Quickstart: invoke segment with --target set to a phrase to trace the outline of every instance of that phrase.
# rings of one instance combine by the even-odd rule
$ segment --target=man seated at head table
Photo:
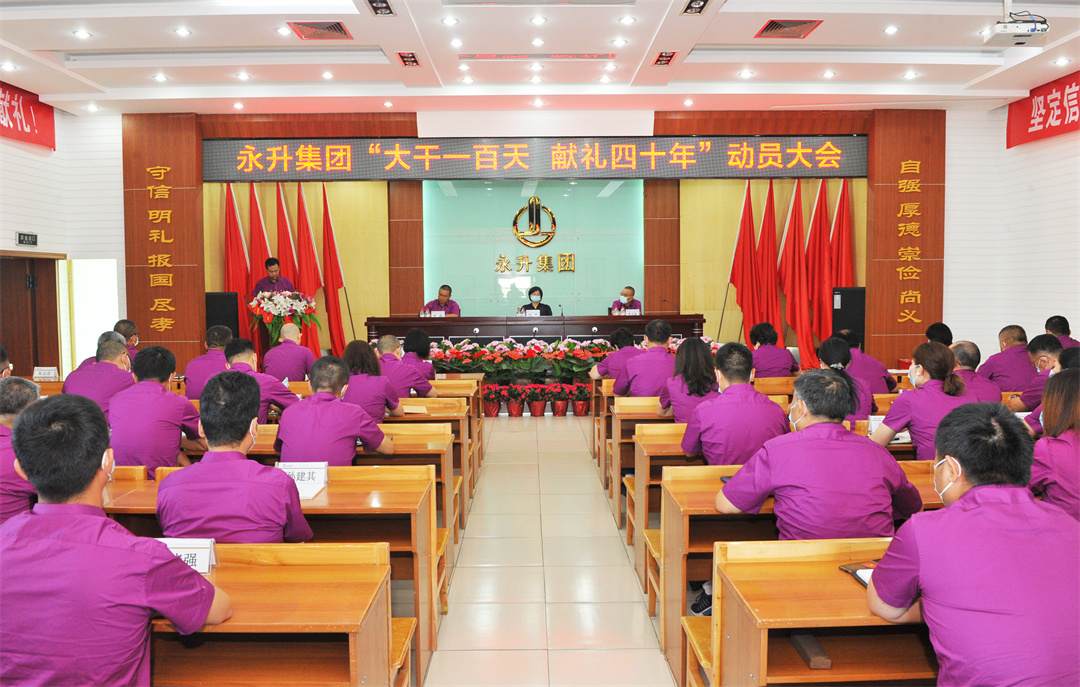
[[[349,369],[341,358],[325,355],[312,365],[309,383],[312,394],[285,410],[282,414],[274,448],[280,455],[283,462],[326,462],[335,466],[350,466],[356,455],[357,439],[361,441],[365,451],[373,451],[383,454],[392,454],[394,449],[392,439],[384,435],[377,424],[359,406],[342,401],[349,378]]]
[[[646,325],[646,349],[644,353],[628,360],[621,374],[616,379],[613,389],[614,395],[640,397],[659,396],[668,378],[674,375],[674,357],[670,353],[668,347],[671,341],[671,325],[664,320],[656,319]]]
[[[766,441],[789,432],[789,420],[782,408],[766,396],[755,390],[751,383],[754,377],[751,352],[744,344],[728,343],[721,347],[714,357],[721,396],[697,406],[691,414],[681,444],[684,451],[688,456],[704,455],[710,465],[742,465],[763,446]]]
[[[16,421],[13,436],[17,471],[34,485],[40,499],[31,511],[17,515],[0,526],[0,603],[4,616],[0,642],[0,672],[6,685],[140,685],[151,685],[150,620],[161,614],[183,635],[226,621],[233,611],[229,597],[155,539],[136,537],[104,514],[102,497],[114,464],[106,419],[98,406],[87,398],[60,394],[31,405]]]
[[[1059,356],[1064,350],[1058,338],[1050,334],[1041,334],[1031,339],[1027,346],[1027,353],[1036,370],[1036,374],[1019,394],[1013,394],[1006,400],[1006,405],[1015,412],[1021,412],[1030,411],[1039,406],[1041,402],[1043,388],[1049,378],[1054,372]]]
[[[190,400],[197,400],[207,381],[213,376],[228,369],[227,362],[224,353],[224,349],[233,338],[232,331],[224,325],[215,325],[207,330],[205,338],[206,353],[194,358],[187,363],[184,374],[184,387],[186,397]]]
[[[207,384],[200,399],[200,432],[210,448],[199,462],[166,475],[160,482],[157,495],[157,515],[165,537],[209,538],[228,543],[272,543],[309,541],[313,535],[301,509],[298,489],[293,479],[280,469],[263,465],[246,457],[258,436],[259,384],[243,372],[228,371],[213,377]]]
[[[275,258],[268,258],[264,264],[267,275],[258,281],[248,297],[252,298],[259,293],[266,292],[276,293],[277,292],[291,292],[295,291],[294,285],[288,278],[281,276],[280,261]]]
[[[97,362],[83,368],[71,372],[64,381],[62,388],[63,394],[75,394],[87,397],[96,402],[108,419],[110,399],[121,391],[135,385],[135,380],[131,372],[131,359],[124,344],[113,341],[107,341],[98,347],[96,356]]]
[[[438,396],[438,392],[418,369],[402,362],[401,357],[403,355],[400,341],[393,335],[384,335],[378,341],[377,345],[382,374],[390,379],[398,398],[409,398],[411,391],[415,391],[418,397],[434,398]]]
[[[644,350],[636,347],[634,337],[630,330],[624,327],[619,327],[609,335],[608,341],[616,350],[606,356],[596,365],[590,368],[589,375],[591,379],[599,380],[606,377],[616,379],[623,371],[628,360],[643,353]]]
[[[1044,389],[1042,417],[1044,436],[1036,442],[1034,449],[1034,461],[1030,486],[1034,492],[1042,495],[1043,502],[1057,505],[1080,521],[1080,413],[1080,369],[1070,368],[1058,372],[1052,379],[1048,380]]]
[[[24,378],[0,375],[0,524],[20,513],[29,511],[36,500],[36,493],[31,483],[17,473],[14,467],[15,455],[12,446],[12,428],[17,417],[28,407],[39,399],[40,386]],[[4,363],[2,346],[0,348],[0,364]]]
[[[145,465],[152,479],[155,468],[190,465],[190,461],[183,451],[205,451],[207,447],[198,430],[199,413],[190,401],[170,390],[177,361],[172,352],[162,346],[149,346],[141,351],[133,364],[137,384],[115,395],[111,400],[109,421],[112,447],[117,465]]]
[[[1080,347],[1080,342],[1071,337],[1071,329],[1068,321],[1064,316],[1056,315],[1047,319],[1044,325],[1045,332],[1058,337],[1064,348]]]
[[[865,381],[869,387],[872,394],[892,393],[898,386],[897,381],[882,363],[861,350],[858,334],[849,329],[835,331],[832,336],[840,338],[847,342],[851,351],[852,362],[846,367],[846,372],[851,376]]]
[[[264,373],[280,381],[288,380],[301,382],[306,380],[312,365],[315,361],[315,356],[309,348],[301,345],[301,330],[295,323],[286,323],[281,329],[278,345],[266,352],[264,358]]]
[[[946,346],[951,346],[953,342],[953,335],[950,328],[944,322],[937,322],[928,326],[925,333],[928,342],[940,343]]]
[[[1010,325],[1001,329],[999,333],[1000,352],[990,356],[978,370],[978,374],[991,380],[1004,392],[1019,391],[1025,389],[1036,373],[1026,349],[1028,340],[1025,330],[1020,325]]]
[[[977,345],[969,341],[957,341],[950,346],[955,358],[956,364],[954,372],[964,383],[968,393],[979,402],[1000,403],[1002,397],[1001,390],[991,381],[976,372],[981,358],[981,353]]]
[[[643,308],[641,301],[635,298],[635,289],[631,286],[626,286],[621,290],[620,297],[613,302],[610,309],[613,315],[625,314],[626,310],[637,310],[639,315],[644,315]]]
[[[252,340],[240,338],[231,340],[227,345],[224,352],[229,370],[241,372],[252,377],[257,383],[260,389],[260,404],[258,412],[258,420],[259,424],[266,424],[271,403],[283,410],[299,400],[297,396],[280,380],[266,374],[257,372],[257,358]]]
[[[866,594],[871,612],[890,622],[926,622],[939,664],[938,685],[1076,685],[1080,679],[1080,524],[1057,506],[1035,500],[1027,486],[1031,477],[1032,441],[1018,419],[1001,404],[968,404],[950,412],[940,423],[935,438],[934,486],[946,508],[918,513],[898,529],[885,554],[872,573]]]
[[[126,341],[123,336],[114,330],[110,330],[102,333],[98,338],[96,345],[99,349],[105,342],[113,341],[126,345]],[[83,360],[76,369],[82,369],[98,361],[96,354]]]
[[[754,349],[753,353],[755,374],[757,378],[770,377],[787,377],[796,375],[799,370],[799,366],[791,352],[784,348],[777,347],[778,335],[773,325],[768,322],[756,323],[751,329],[749,336]]]
[[[139,350],[135,347],[139,344],[139,339],[137,326],[132,320],[122,319],[116,322],[113,329],[124,337],[129,356],[133,360],[136,356]]]
[[[451,300],[452,290],[448,284],[442,284],[439,289],[437,298],[427,303],[423,306],[422,310],[426,312],[441,312],[448,317],[460,316],[460,308],[456,301]]]
[[[1059,356],[1053,370],[1055,375],[1066,369],[1080,369],[1080,347],[1065,348]],[[1043,434],[1042,417],[1042,403],[1036,407],[1023,419],[1028,428],[1034,437]]]

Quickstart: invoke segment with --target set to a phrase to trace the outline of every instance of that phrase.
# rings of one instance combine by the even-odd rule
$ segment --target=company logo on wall
[[[542,205],[539,197],[534,195],[529,200],[527,205],[519,209],[513,219],[512,226],[515,237],[524,245],[531,248],[538,248],[550,242],[554,237],[556,230],[556,219],[550,209]],[[518,226],[519,221],[524,213],[528,213],[528,231],[519,231]],[[545,232],[542,227],[542,220],[545,213],[549,219],[551,228]]]

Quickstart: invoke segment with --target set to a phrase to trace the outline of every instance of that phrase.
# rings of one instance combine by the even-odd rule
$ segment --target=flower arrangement
[[[529,384],[521,387],[522,391],[522,400],[528,403],[539,402],[544,402],[550,400],[549,385],[539,384]]]
[[[571,400],[575,402],[589,401],[591,394],[591,387],[587,384],[573,384],[574,390]]]
[[[520,385],[505,385],[499,387],[501,395],[502,402],[507,403],[521,403],[524,392],[524,387]]]
[[[503,385],[520,377],[536,381],[550,376],[567,381],[584,376],[593,365],[613,350],[605,339],[582,341],[569,339],[548,343],[534,338],[523,345],[510,337],[482,346],[468,340],[455,344],[447,340],[433,342],[430,355],[437,372],[482,372],[487,380]]]
[[[701,340],[708,344],[710,348],[710,354],[715,356],[716,352],[724,345],[719,342],[713,340],[709,337],[702,335]],[[685,336],[675,339],[668,345],[669,352],[674,355],[677,351],[682,342],[686,340]]]
[[[481,397],[484,402],[495,403],[501,403],[505,401],[504,393],[504,387],[496,384],[487,384],[482,387]]]
[[[301,326],[313,323],[321,329],[321,324],[315,315],[315,299],[299,292],[261,292],[255,295],[248,305],[251,315],[250,329],[254,331],[260,321],[267,327],[270,342],[277,342],[282,327],[288,322]]]
[[[576,385],[572,384],[565,384],[558,383],[549,385],[548,390],[548,399],[554,402],[559,401],[571,401],[574,394]]]

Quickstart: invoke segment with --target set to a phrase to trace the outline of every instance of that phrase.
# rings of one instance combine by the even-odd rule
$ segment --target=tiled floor
[[[450,588],[450,612],[443,620],[425,687],[470,686],[626,686],[673,687],[671,674],[658,644],[656,619],[650,619],[625,543],[625,533],[616,529],[588,448],[589,418],[501,418],[487,419],[488,440],[482,474]]]

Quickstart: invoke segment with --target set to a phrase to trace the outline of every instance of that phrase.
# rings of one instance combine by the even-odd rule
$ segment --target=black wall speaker
[[[238,308],[238,295],[234,292],[207,292],[205,304],[206,316],[206,329],[218,325],[223,325],[229,327],[235,339],[241,336],[239,327]]]
[[[865,287],[860,287],[833,288],[833,331],[849,329],[854,331],[858,336],[861,345],[865,344]]]

